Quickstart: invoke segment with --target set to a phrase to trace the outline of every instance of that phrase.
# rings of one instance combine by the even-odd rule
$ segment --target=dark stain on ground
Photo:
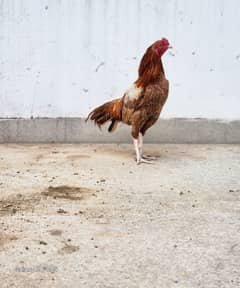
[[[90,156],[89,155],[79,154],[75,154],[71,155],[68,155],[66,158],[70,160],[75,160],[83,158],[90,158]]]
[[[48,232],[53,236],[61,236],[63,232],[62,230],[58,229],[53,229]]]
[[[79,250],[79,246],[72,245],[66,244],[59,250],[59,254],[70,254],[75,252]]]
[[[82,200],[88,198],[93,192],[91,189],[83,187],[72,187],[64,185],[62,186],[56,186],[58,187],[49,186],[47,190],[42,192],[41,194],[45,196],[52,197],[55,199],[59,198],[71,200]]]
[[[11,215],[12,215],[18,212],[19,211],[34,211],[34,207],[39,203],[41,198],[40,195],[36,194],[34,194],[23,196],[22,194],[19,194],[0,200],[0,216]]]
[[[44,158],[44,155],[42,154],[38,154],[36,157],[36,161],[39,161]]]
[[[25,195],[19,194],[8,197],[9,198],[0,199],[0,216],[13,215],[18,212],[29,211],[34,212],[35,208],[41,200],[47,200],[47,197],[51,197],[55,199],[79,200],[88,199],[95,191],[91,189],[83,187],[72,187],[64,185],[55,187],[50,186],[44,191],[40,193],[29,194]]]

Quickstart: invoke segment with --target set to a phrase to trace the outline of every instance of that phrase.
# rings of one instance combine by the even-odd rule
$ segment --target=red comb
[[[167,40],[168,39],[163,37],[161,40],[161,42],[165,45],[169,45],[169,41]]]

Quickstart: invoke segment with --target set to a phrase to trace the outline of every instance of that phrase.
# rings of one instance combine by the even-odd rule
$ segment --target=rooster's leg
[[[139,136],[136,140],[136,138],[133,138],[133,141],[136,154],[136,160],[138,165],[142,163],[152,164],[151,163],[153,162],[144,159],[141,157],[139,143]]]
[[[138,142],[140,155],[142,159],[149,160],[156,160],[157,158],[152,156],[148,156],[143,154],[143,134],[141,132],[139,133]]]
[[[139,134],[138,140],[139,150],[141,158],[143,157],[143,136],[141,132]]]
[[[137,164],[139,164],[141,160],[140,151],[139,150],[139,146],[138,139],[133,138],[133,141],[136,154],[136,158]]]

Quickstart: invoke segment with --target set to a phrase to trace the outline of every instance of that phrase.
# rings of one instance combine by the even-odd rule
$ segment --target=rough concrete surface
[[[15,118],[17,119],[0,119],[0,143],[128,143],[132,142],[130,127],[120,123],[116,132],[112,133],[104,133],[110,124],[108,122],[100,131],[90,120],[86,123],[84,118],[46,118],[24,119]],[[231,120],[192,118],[175,118],[165,119],[161,118],[147,133],[145,138],[145,142],[150,143],[175,143],[210,144],[240,144],[240,120]]]
[[[145,145],[146,153],[158,156],[153,165],[143,164],[137,166],[134,161],[133,145],[121,144],[42,145],[21,145],[9,144],[0,146],[0,270],[1,288],[12,287],[24,288],[71,287],[115,287],[128,288],[139,287],[225,288],[240,287],[240,145]]]

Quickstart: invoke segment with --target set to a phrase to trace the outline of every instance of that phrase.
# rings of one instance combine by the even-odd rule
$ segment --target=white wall
[[[139,61],[147,46],[165,35],[174,47],[173,54],[163,56],[166,73],[171,85],[169,99],[163,112],[163,117],[199,117],[232,119],[240,117],[240,0],[95,0],[0,0],[0,117],[54,117],[85,116],[91,108],[105,101],[122,95],[124,91],[136,78]]]

